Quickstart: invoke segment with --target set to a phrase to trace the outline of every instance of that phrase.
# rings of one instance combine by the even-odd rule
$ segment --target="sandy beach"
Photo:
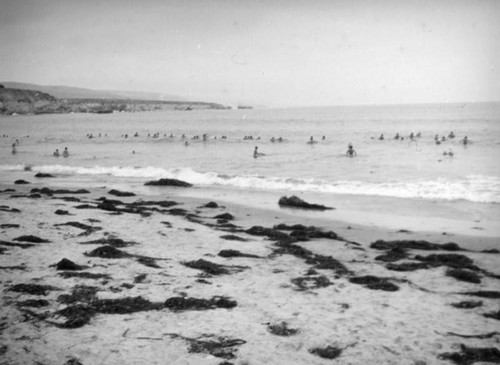
[[[498,239],[482,237],[480,246],[474,246],[474,237],[388,230],[326,221],[309,216],[301,218],[293,210],[269,211],[187,197],[169,197],[169,191],[182,188],[165,187],[159,196],[123,196],[106,188],[78,191],[81,187],[59,192],[47,185],[45,191],[30,185],[2,186],[0,261],[1,281],[0,364],[414,364],[468,364],[480,361],[499,362],[499,305]]]

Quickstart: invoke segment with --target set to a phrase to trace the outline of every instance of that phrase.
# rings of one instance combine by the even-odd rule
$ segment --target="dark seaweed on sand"
[[[232,359],[236,357],[235,353],[237,350],[236,346],[239,346],[246,343],[246,341],[239,339],[232,339],[228,337],[217,337],[206,335],[196,338],[190,338],[175,334],[168,334],[172,338],[178,338],[186,341],[190,344],[188,352],[193,353],[207,353],[215,357],[227,359]]]
[[[230,274],[233,272],[237,272],[241,271],[247,267],[237,266],[233,265],[233,266],[222,265],[211,262],[203,259],[199,259],[199,260],[187,262],[183,262],[182,264],[188,267],[195,269],[201,270],[210,275],[219,275]]]
[[[54,324],[61,328],[78,328],[83,326],[89,322],[94,315],[99,314],[128,314],[142,311],[159,310],[163,308],[163,303],[153,303],[139,296],[137,297],[129,297],[117,299],[95,299],[89,302],[66,307],[65,309],[60,310],[55,314],[57,315],[66,317],[67,319],[63,324]]]
[[[64,278],[71,278],[78,277],[76,278],[96,279],[110,279],[111,277],[110,275],[106,274],[99,273],[79,272],[67,271],[63,271],[58,274]]]
[[[314,289],[326,287],[332,285],[329,279],[325,276],[321,275],[322,276],[307,276],[299,277],[291,279],[292,283],[294,283],[298,288],[300,290]]]
[[[84,254],[85,255],[89,257],[98,257],[102,258],[111,259],[128,258],[134,256],[130,254],[115,248],[116,247],[108,246],[103,246],[95,249],[89,252]]]
[[[390,282],[388,278],[382,278],[369,275],[365,275],[367,276],[353,277],[348,280],[352,283],[362,285],[369,289],[376,290],[391,291],[395,291],[400,290],[398,286]]]
[[[288,197],[284,196],[279,199],[278,204],[281,207],[286,207],[299,208],[313,210],[322,210],[320,211],[333,209],[335,208],[324,206],[325,205],[314,204],[308,203],[294,195],[290,197]]]
[[[109,237],[105,238],[102,238],[90,241],[82,242],[79,243],[82,244],[100,244],[112,246],[117,248],[126,247],[137,244],[137,242],[131,241],[125,241],[122,239],[114,237]]]
[[[17,243],[4,241],[0,241],[0,246],[12,247],[16,247],[23,248],[23,249],[30,248],[35,246],[34,244],[26,243]]]
[[[382,250],[389,250],[397,248],[404,249],[431,250],[458,251],[466,251],[457,244],[452,242],[444,244],[433,243],[423,240],[398,240],[390,241],[378,240],[370,244],[370,247],[375,249]]]
[[[49,285],[29,284],[18,284],[11,286],[8,290],[10,291],[34,295],[41,295],[46,296],[50,291],[59,290],[58,288]]]
[[[500,350],[492,347],[488,348],[480,348],[468,347],[461,343],[460,348],[461,352],[446,353],[440,354],[439,357],[440,359],[449,360],[459,365],[468,365],[472,364],[476,362],[483,362],[500,363]]]
[[[247,242],[249,240],[235,235],[223,235],[219,237],[225,240],[239,241],[243,242]]]
[[[475,283],[479,284],[481,281],[481,279],[479,275],[472,271],[463,269],[449,269],[445,272],[447,276],[453,277],[458,280],[466,282]]]
[[[488,318],[497,319],[495,320],[500,320],[500,309],[499,311],[487,313],[483,314],[484,317]]]
[[[48,243],[51,241],[44,239],[43,239],[37,236],[31,235],[23,235],[13,239],[14,241],[18,241],[34,243]]]
[[[47,300],[41,299],[31,299],[29,300],[22,301],[15,303],[20,307],[31,307],[36,308],[45,307],[49,305],[50,304]]]
[[[173,297],[166,300],[164,304],[166,308],[168,308],[173,311],[200,310],[204,310],[220,308],[224,308],[228,309],[233,308],[237,306],[237,302],[221,296],[217,296],[210,299],[189,298],[181,297]]]
[[[456,308],[463,309],[470,309],[482,306],[484,302],[480,301],[460,301],[462,302],[453,303],[450,305]]]
[[[458,254],[432,254],[427,256],[423,256],[417,255],[414,259],[428,263],[433,266],[447,266],[452,268],[467,269],[477,271],[481,270],[473,264],[473,260],[468,257],[464,255]]]
[[[64,258],[61,260],[56,264],[55,263],[56,270],[63,271],[75,271],[82,270],[88,267],[80,265],[79,265],[68,259]]]
[[[334,359],[341,355],[343,349],[332,346],[326,346],[328,347],[320,348],[314,348],[309,350],[309,352],[313,354],[322,358],[329,359]]]
[[[221,250],[218,254],[219,256],[227,258],[236,257],[256,258],[260,258],[260,256],[249,254],[243,253],[237,250],[228,249],[226,250]]]
[[[289,328],[287,322],[282,322],[278,324],[270,324],[267,326],[267,330],[274,335],[286,337],[291,336],[296,334],[300,331],[299,330],[294,328]]]
[[[484,298],[500,299],[500,291],[469,291],[471,292],[466,292],[458,293],[456,294],[468,295],[472,296],[476,296]]]

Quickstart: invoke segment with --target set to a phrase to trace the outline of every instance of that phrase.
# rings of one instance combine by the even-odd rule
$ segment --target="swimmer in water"
[[[384,140],[384,136],[382,133],[379,138],[379,140]]]
[[[348,149],[346,152],[346,155],[350,157],[353,157],[357,155],[356,151],[354,149],[352,144],[350,143],[349,142]]]
[[[12,146],[12,154],[16,154],[17,153],[16,144],[17,143],[13,143]]]
[[[266,155],[263,153],[258,152],[258,148],[256,145],[254,150],[253,157],[255,158],[260,157]]]
[[[316,140],[315,142],[313,136],[311,136],[309,141],[306,143],[310,144],[314,144],[317,143]]]
[[[62,154],[62,156],[66,158],[69,157],[69,152],[66,146]]]
[[[53,154],[54,157],[59,157],[60,155],[59,151],[57,148]]]
[[[462,143],[465,147],[468,144],[472,143],[468,138],[466,135],[461,141],[460,139],[460,143]]]

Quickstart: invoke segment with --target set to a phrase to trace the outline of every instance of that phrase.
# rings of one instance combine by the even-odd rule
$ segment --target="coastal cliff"
[[[25,114],[75,113],[102,113],[125,112],[153,111],[158,110],[180,110],[215,109],[228,109],[230,108],[221,104],[205,102],[173,101],[149,100],[121,99],[79,98],[57,98],[49,94],[35,90],[16,89],[12,88],[0,87],[0,115]]]

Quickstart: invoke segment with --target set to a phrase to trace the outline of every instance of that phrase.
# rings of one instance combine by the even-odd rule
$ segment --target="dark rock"
[[[13,239],[14,241],[18,241],[36,243],[48,243],[51,241],[32,235],[23,235]]]
[[[52,286],[47,285],[31,284],[18,284],[11,286],[8,290],[10,291],[28,294],[35,295],[41,295],[45,296],[47,295],[49,291],[58,290],[60,290]]]
[[[205,208],[217,208],[220,206],[215,202],[210,202],[204,205],[202,206]]]
[[[370,244],[371,248],[382,250],[389,250],[397,248],[404,249],[431,250],[459,251],[464,249],[461,248],[455,243],[438,244],[422,240],[398,240],[390,241],[378,240]]]
[[[481,277],[480,279],[479,275],[474,272],[469,270],[459,269],[448,269],[446,273],[447,276],[450,276],[456,278],[457,280],[474,283],[478,283],[477,284],[481,282]]]
[[[219,308],[233,308],[237,306],[237,302],[228,299],[224,297],[214,297],[209,300],[196,298],[173,297],[166,300],[164,304],[169,309],[174,311],[197,310],[205,310]]]
[[[235,218],[234,216],[229,213],[222,213],[224,214],[220,214],[212,218],[219,219],[228,221],[230,220],[234,220]]]
[[[353,277],[348,280],[352,283],[362,285],[369,289],[376,290],[391,291],[395,291],[400,290],[398,286],[390,282],[388,278],[383,278],[367,275],[368,276]]]
[[[68,259],[64,258],[56,264],[56,270],[67,271],[76,271],[85,269],[87,267],[79,265]]]
[[[452,303],[451,306],[461,309],[470,309],[482,306],[484,302],[480,301],[461,301],[463,302]]]
[[[483,250],[480,252],[485,253],[489,253],[496,254],[500,253],[500,251],[497,249],[486,249],[488,250]]]
[[[133,256],[123,251],[117,249],[111,246],[103,246],[98,248],[97,248],[88,253],[85,253],[86,256],[91,257],[97,257],[109,259],[127,258]]]
[[[188,212],[187,210],[180,208],[173,208],[168,210],[168,213],[175,216],[185,216]]]
[[[113,189],[109,191],[108,194],[120,197],[129,197],[134,196],[137,194],[130,192],[125,192],[114,189]]]
[[[289,207],[306,209],[315,210],[329,210],[334,209],[334,208],[323,206],[325,205],[312,204],[308,203],[301,199],[296,196],[294,196],[288,197],[284,196],[279,199],[278,203],[280,207]]]
[[[259,256],[250,254],[246,254],[241,252],[237,250],[228,249],[226,250],[221,250],[218,254],[219,256],[227,258],[236,257],[259,258],[261,257]]]
[[[314,265],[314,268],[319,269],[329,270],[333,270],[336,274],[341,275],[347,275],[351,273],[342,263],[330,256],[317,255],[313,255],[313,256],[306,259],[306,263],[309,264]]]
[[[17,180],[13,183],[16,184],[22,185],[25,184],[30,184],[30,182],[20,179],[18,180]]]
[[[202,340],[201,337],[196,338],[196,339],[184,337],[177,334],[169,334],[170,337],[174,338],[178,338],[182,339],[186,341],[190,344],[188,351],[190,353],[207,353],[215,357],[227,359],[232,359],[236,357],[235,352],[238,350],[234,347],[247,343],[243,340],[237,339],[233,339],[226,337],[219,337],[214,340],[212,335],[205,336],[201,336],[207,338],[206,340]],[[228,362],[224,362],[219,365],[221,365]]]
[[[483,362],[500,363],[500,350],[492,347],[488,348],[478,348],[468,347],[463,344],[460,345],[461,351],[459,352],[449,353],[445,353],[438,355],[439,359],[450,360],[456,364],[461,365],[468,365],[472,364],[476,362]]]
[[[163,178],[165,179],[160,179],[156,181],[150,181],[145,183],[146,186],[167,186],[186,187],[190,187],[193,185],[182,180]]]
[[[54,177],[53,175],[46,173],[42,173],[40,172],[34,175],[34,176],[38,178],[52,178]]]

